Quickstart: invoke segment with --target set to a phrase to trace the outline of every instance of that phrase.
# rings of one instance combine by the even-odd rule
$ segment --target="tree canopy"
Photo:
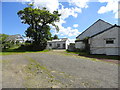
[[[10,36],[6,34],[0,34],[0,42],[1,44],[5,42],[6,38]]]
[[[17,13],[20,18],[22,22],[22,23],[26,24],[30,25],[29,26],[25,32],[26,36],[31,38],[32,40],[33,38],[33,46],[36,47],[36,50],[41,50],[45,49],[47,44],[47,40],[50,40],[51,39],[50,26],[51,25],[55,27],[58,32],[59,30],[59,29],[57,25],[56,26],[55,22],[59,22],[60,13],[59,15],[58,11],[53,11],[55,12],[51,13],[45,8],[42,9],[36,8],[33,7],[33,4],[29,4],[28,7],[27,7],[22,10],[18,11],[18,13]]]
[[[6,47],[11,47],[12,45],[9,41],[5,40],[10,36],[6,34],[0,34],[0,49],[3,49],[1,50],[8,48]]]
[[[59,39],[57,35],[55,34],[53,38],[54,39]]]

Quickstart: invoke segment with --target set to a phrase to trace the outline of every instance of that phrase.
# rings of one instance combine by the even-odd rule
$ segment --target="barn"
[[[120,55],[120,26],[115,25],[99,33],[94,35],[89,38],[90,50],[91,54],[99,54],[114,55]]]
[[[89,49],[91,54],[98,54],[113,55],[120,55],[120,26],[116,25],[117,24],[113,25],[108,23],[100,19],[97,21],[88,28],[82,33],[78,36],[76,38],[75,47],[79,49],[86,49],[86,43],[83,41],[86,39],[88,40],[87,45],[89,45]]]

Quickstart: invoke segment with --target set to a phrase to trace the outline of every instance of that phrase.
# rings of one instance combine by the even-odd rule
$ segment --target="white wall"
[[[89,39],[90,43],[90,50],[92,54],[99,54],[114,55],[118,55],[118,51],[120,50],[120,44],[118,44],[118,27],[115,27],[111,29],[100,34]],[[114,42],[114,44],[106,44],[106,40],[110,38],[113,38]]]
[[[75,46],[76,50],[77,48],[82,50],[83,49],[85,48],[85,44],[81,41],[82,42],[75,42]]]
[[[63,44],[67,44],[64,42],[56,42],[56,47],[58,43],[59,45],[60,43],[60,47],[57,48],[59,49],[63,49]]]
[[[98,33],[112,26],[112,25],[105,22],[101,20],[98,20],[96,23],[89,28],[76,39],[81,39],[81,40],[85,38],[85,37],[89,37]]]
[[[47,48],[52,48],[55,49],[53,48],[60,49],[64,49],[63,46],[64,43],[65,45],[65,49],[68,49],[69,41],[70,40],[65,40],[67,41],[56,41],[52,42],[52,41],[47,43]],[[60,47],[57,47],[57,44],[60,44]],[[50,42],[52,45],[53,46],[49,46]]]
[[[120,47],[120,29],[118,29],[118,46]],[[120,56],[120,48],[118,49],[118,53]]]
[[[68,49],[68,45],[70,44],[70,41],[68,40],[66,40],[66,49]]]

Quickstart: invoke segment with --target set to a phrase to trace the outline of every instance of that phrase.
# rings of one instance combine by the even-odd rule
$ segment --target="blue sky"
[[[102,19],[112,24],[117,24],[118,19],[116,17],[115,19],[115,14],[112,10],[106,11],[107,12],[101,10],[102,13],[98,13],[101,7],[106,7],[107,9],[107,4],[110,2],[91,2],[87,3],[87,7],[85,6],[79,6],[71,5],[67,2],[61,2],[63,9],[60,8],[56,10],[60,10],[64,14],[66,14],[62,16],[61,21],[60,23],[57,23],[61,30],[59,31],[61,32],[56,33],[55,30],[52,29],[51,31],[54,36],[55,32],[60,38],[65,37],[72,39],[74,39],[83,31],[91,25],[96,21],[99,19]],[[17,13],[20,9],[21,10],[26,7],[26,4],[24,4],[20,2],[2,2],[2,33],[9,34],[9,35],[18,34],[24,35],[25,30],[27,29],[28,25],[22,24],[19,17],[18,17]],[[78,8],[76,10],[72,9],[74,8]]]

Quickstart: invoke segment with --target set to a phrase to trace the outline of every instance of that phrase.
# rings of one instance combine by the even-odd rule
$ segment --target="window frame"
[[[60,44],[57,44],[57,47],[60,47]]]
[[[52,43],[49,43],[49,46],[52,47]]]
[[[106,44],[114,44],[114,40],[112,39],[110,40],[106,40]]]

